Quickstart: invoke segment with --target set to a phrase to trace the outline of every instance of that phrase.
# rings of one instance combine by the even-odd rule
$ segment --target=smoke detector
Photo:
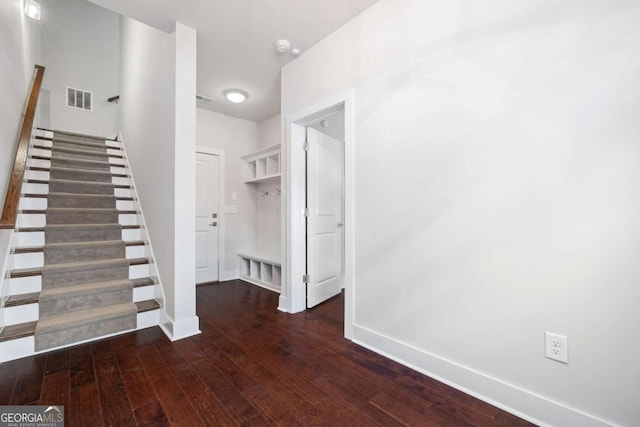
[[[275,46],[276,50],[280,53],[285,53],[289,51],[291,46],[290,42],[285,39],[281,39],[276,41]]]

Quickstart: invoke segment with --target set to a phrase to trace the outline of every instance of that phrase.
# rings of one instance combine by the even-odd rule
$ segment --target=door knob
[[[211,223],[210,226],[215,227],[217,226],[217,221],[216,223],[215,221]]]
[[[337,225],[338,228],[340,228],[344,226],[344,224],[342,222],[338,222]]]

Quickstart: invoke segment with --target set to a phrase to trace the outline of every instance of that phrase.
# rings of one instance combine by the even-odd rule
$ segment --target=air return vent
[[[67,106],[73,108],[85,110],[92,111],[92,102],[93,96],[91,92],[85,91],[78,89],[67,87]]]
[[[199,102],[206,104],[210,104],[214,102],[215,100],[215,99],[202,95],[196,94],[196,100]]]

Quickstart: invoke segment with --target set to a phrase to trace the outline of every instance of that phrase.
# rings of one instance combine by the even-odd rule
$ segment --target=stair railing
[[[39,65],[35,65],[35,73],[30,92],[28,101],[22,121],[22,125],[18,139],[14,164],[12,170],[6,194],[3,211],[0,220],[0,229],[11,229],[15,228],[18,212],[19,200],[21,194],[29,148],[40,90],[44,74],[45,67]]]

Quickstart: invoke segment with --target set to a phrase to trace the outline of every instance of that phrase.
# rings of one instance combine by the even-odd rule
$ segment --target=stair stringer
[[[139,202],[139,198],[133,172],[128,161],[128,155],[126,151],[126,145],[121,132],[118,133],[115,139],[120,142],[131,186],[134,200],[134,206],[138,213],[141,229],[143,239],[146,243],[145,248],[145,256],[153,261],[149,265],[149,275],[154,278],[156,284],[154,297],[160,304],[160,314],[157,325],[159,325],[164,331],[163,324],[172,321],[166,314],[165,301],[166,301],[162,279],[156,266],[154,253],[151,238],[148,233],[143,209]]]

